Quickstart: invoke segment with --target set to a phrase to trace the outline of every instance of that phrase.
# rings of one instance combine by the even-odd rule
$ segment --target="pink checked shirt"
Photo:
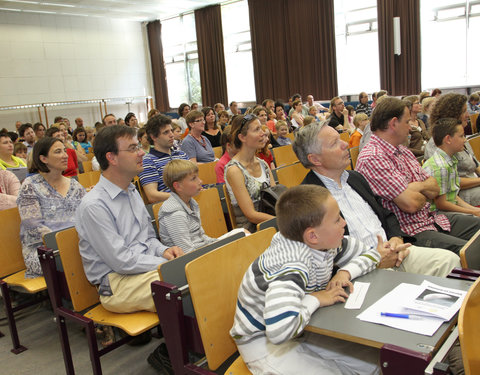
[[[426,203],[423,209],[412,214],[403,211],[392,201],[406,189],[409,183],[413,182],[424,181],[430,177],[421,167],[412,152],[407,148],[401,145],[396,147],[373,134],[369,142],[362,150],[357,161],[356,170],[362,174],[368,181],[374,193],[381,197],[383,206],[393,212],[397,216],[402,230],[409,235],[413,236],[418,233],[429,230],[437,231],[435,223],[441,227],[444,231],[450,231],[450,223],[445,215],[439,214],[437,211],[429,212],[430,203]]]

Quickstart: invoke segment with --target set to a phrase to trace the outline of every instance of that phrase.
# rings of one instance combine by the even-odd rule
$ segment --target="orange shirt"
[[[362,135],[357,129],[351,136],[349,142],[349,148],[355,147],[359,146],[360,142],[361,137],[362,139]]]

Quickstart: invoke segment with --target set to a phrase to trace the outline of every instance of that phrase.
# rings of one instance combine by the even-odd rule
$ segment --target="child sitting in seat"
[[[162,204],[159,213],[159,233],[162,243],[169,247],[174,246],[180,246],[186,253],[195,249],[216,241],[217,240],[206,235],[202,227],[201,223],[199,207],[197,203],[193,198],[202,190],[202,182],[198,175],[198,166],[194,163],[187,160],[172,160],[165,167],[163,173],[163,179],[165,184],[171,191],[170,197]]]
[[[270,109],[268,109],[267,112],[268,121],[267,122],[267,126],[272,134],[276,134],[277,131],[275,126],[277,121],[275,112]]]
[[[24,145],[26,144],[20,143],[15,143],[14,148],[13,155],[17,157],[21,158],[25,161],[26,161],[28,152],[27,146]]]
[[[282,120],[277,122],[276,126],[277,136],[277,143],[281,146],[283,146],[291,144],[291,140],[290,139],[286,137],[288,133],[288,126],[286,122]]]
[[[254,374],[379,374],[378,351],[372,348],[307,332],[299,338],[313,313],[319,308],[345,301],[348,296],[343,287],[353,288],[351,280],[374,269],[380,260],[380,255],[376,249],[368,248],[354,238],[344,237],[345,221],[341,216],[337,202],[327,189],[314,185],[300,185],[283,192],[276,205],[277,221],[279,232],[273,238],[270,246],[248,269],[240,286],[234,323],[230,332],[247,367]],[[339,271],[332,277],[333,264],[339,266]],[[383,246],[380,236],[378,250]]]
[[[180,147],[182,143],[183,138],[182,137],[182,129],[181,127],[177,122],[172,120],[171,126],[172,124],[172,130],[174,137],[174,142],[173,146],[175,150],[180,150]]]
[[[224,170],[226,165],[231,159],[233,157],[237,154],[238,150],[233,143],[231,130],[232,126],[228,125],[224,130],[221,137],[221,144],[223,152],[222,156],[219,160],[215,165],[216,181],[218,183],[225,183],[224,174]]]
[[[463,127],[460,120],[452,118],[442,118],[435,123],[432,129],[432,137],[437,148],[434,154],[424,163],[423,167],[427,173],[435,178],[440,188],[439,194],[434,200],[430,207],[431,210],[451,211],[480,216],[480,208],[471,205],[458,196],[460,188],[460,178],[457,169],[458,160],[453,154],[463,151],[466,140]]]
[[[198,203],[192,198],[199,194],[202,189],[202,182],[198,175],[198,166],[194,163],[187,160],[180,159],[171,161],[164,167],[163,176],[164,184],[171,190],[170,196],[162,205],[159,212],[159,233],[162,243],[169,247],[174,246],[179,246],[186,253],[243,230],[247,234],[251,233],[242,229],[235,229],[217,239],[206,235],[201,223],[200,212]]]
[[[368,123],[368,116],[364,113],[360,113],[354,116],[353,122],[356,128],[354,132],[351,136],[349,142],[349,148],[355,147],[359,146],[361,138],[362,138],[364,130]]]

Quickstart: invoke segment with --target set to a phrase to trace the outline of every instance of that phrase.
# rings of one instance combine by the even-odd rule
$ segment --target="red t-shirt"
[[[270,169],[273,162],[273,155],[270,151],[270,155],[268,156],[262,153],[258,153],[257,156],[266,162]]]
[[[225,182],[224,177],[224,170],[225,166],[231,159],[230,155],[226,151],[216,164],[215,166],[216,180],[217,183],[223,183]]]

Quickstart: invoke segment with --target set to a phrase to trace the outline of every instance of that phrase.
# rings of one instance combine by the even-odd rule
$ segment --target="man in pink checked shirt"
[[[410,128],[408,121],[410,114],[406,103],[390,96],[378,104],[372,116],[371,124],[372,136],[369,142],[362,150],[357,161],[356,168],[368,181],[374,193],[381,197],[383,206],[396,214],[403,231],[417,239],[416,246],[445,248],[458,253],[463,246],[480,228],[480,218],[469,215],[450,213],[440,213],[435,210],[430,210],[429,200],[434,199],[439,193],[439,188],[435,179],[431,177],[423,170],[413,154],[402,144],[407,140]]]

